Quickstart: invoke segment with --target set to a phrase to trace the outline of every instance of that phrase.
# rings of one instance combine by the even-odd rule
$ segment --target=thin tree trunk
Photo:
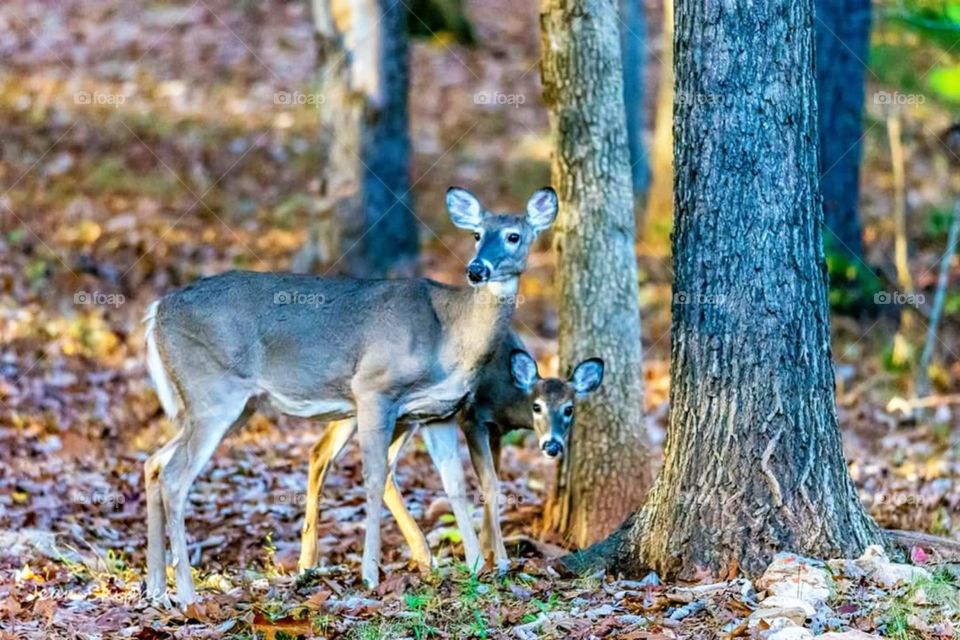
[[[820,165],[825,226],[825,240],[827,249],[854,261],[862,257],[862,234],[858,210],[866,66],[868,53],[871,19],[870,0],[816,0],[816,52],[819,111]]]
[[[624,99],[626,114],[626,121],[628,145],[630,153],[631,175],[634,193],[639,204],[645,200],[650,178],[649,164],[644,143],[645,121],[646,114],[644,90],[644,76],[646,68],[646,21],[641,0],[620,0],[620,33],[622,57]]]
[[[674,9],[673,0],[663,0],[662,12],[662,36],[664,44],[660,58],[658,81],[655,133],[652,148],[652,179],[643,228],[643,236],[646,242],[646,249],[657,249],[662,246],[665,254],[669,242],[673,213],[673,180],[674,176],[673,159],[673,35]]]
[[[822,231],[822,213],[818,193],[813,0],[769,0],[763,3],[704,3],[699,0],[677,0],[676,95],[703,98],[676,100],[676,214],[673,246],[675,274],[672,331],[670,414],[664,464],[645,508],[621,533],[616,553],[619,569],[650,567],[667,576],[686,576],[703,566],[723,575],[760,573],[776,551],[788,550],[819,557],[853,556],[883,538],[862,507],[844,462],[836,413]]]
[[[292,262],[294,271],[332,270],[356,276],[375,277],[412,274],[416,270],[417,228],[408,191],[410,146],[407,125],[408,62],[406,32],[406,10],[402,4],[384,0],[312,0],[318,53],[319,93],[323,100],[318,110],[321,120],[322,193],[316,216],[308,222],[308,241]]]
[[[648,487],[647,446],[643,421],[642,370],[636,260],[634,250],[635,229],[629,155],[626,136],[616,0],[543,0],[541,5],[542,69],[545,101],[549,109],[554,148],[552,168],[553,182],[560,198],[560,217],[554,237],[558,258],[558,287],[560,295],[560,325],[559,346],[561,367],[568,373],[573,363],[595,355],[605,359],[607,375],[600,390],[579,408],[568,449],[558,470],[556,486],[548,497],[544,530],[560,536],[565,542],[583,546],[606,535],[640,504]]]

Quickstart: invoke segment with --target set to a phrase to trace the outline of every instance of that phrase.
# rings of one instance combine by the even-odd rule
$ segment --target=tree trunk
[[[658,81],[655,130],[651,153],[652,180],[644,218],[642,235],[645,241],[645,251],[667,252],[673,216],[673,82],[673,23],[674,19],[673,0],[663,0],[662,11],[662,38],[664,43],[660,58]]]
[[[559,536],[567,543],[583,546],[606,535],[640,504],[648,486],[647,456],[648,450],[643,421],[642,370],[636,262],[634,251],[635,230],[629,155],[626,134],[616,0],[543,0],[541,5],[542,69],[545,102],[549,108],[553,144],[552,177],[560,199],[560,216],[554,236],[558,260],[557,280],[560,297],[559,353],[562,373],[568,373],[573,363],[595,355],[605,359],[607,375],[600,390],[580,406],[568,449],[558,470],[556,485],[548,497],[544,531]]]
[[[667,576],[689,576],[703,566],[725,576],[740,571],[752,576],[762,571],[776,551],[788,550],[819,557],[854,556],[868,544],[882,542],[879,531],[862,507],[844,462],[835,406],[820,202],[818,192],[813,0],[769,0],[763,3],[704,3],[699,0],[678,0],[675,49],[677,60],[675,100],[677,183],[673,248],[675,274],[672,330],[670,416],[664,464],[647,504],[624,534],[618,553],[619,568],[629,570],[650,567]]]
[[[644,202],[650,179],[649,165],[644,142],[645,123],[646,115],[644,93],[644,76],[646,68],[646,24],[644,10],[640,0],[620,0],[620,33],[622,57],[624,102],[625,104],[627,137],[630,156],[632,185],[636,199],[640,202]]]
[[[309,223],[307,243],[293,260],[294,271],[335,271],[361,277],[382,277],[390,275],[410,275],[415,272],[418,247],[417,229],[409,192],[409,165],[410,147],[407,125],[408,62],[406,32],[406,11],[402,4],[384,0],[313,0],[318,56],[321,130],[322,192],[316,215]]]
[[[820,165],[824,215],[826,228],[825,241],[828,251],[844,256],[850,262],[862,257],[861,225],[858,213],[859,183],[863,130],[862,119],[864,105],[866,61],[868,53],[871,17],[870,0],[816,0],[816,41],[817,87],[819,110]]]

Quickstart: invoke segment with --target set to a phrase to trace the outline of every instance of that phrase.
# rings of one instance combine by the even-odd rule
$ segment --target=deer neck
[[[464,369],[473,372],[488,360],[509,329],[517,301],[518,277],[509,280],[488,283],[483,286],[460,289],[461,298],[455,306],[457,310],[450,327],[449,354],[457,359]]]

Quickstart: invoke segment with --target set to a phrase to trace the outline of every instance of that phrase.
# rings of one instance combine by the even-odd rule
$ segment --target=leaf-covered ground
[[[327,481],[319,531],[324,570],[299,579],[294,571],[306,479],[306,456],[319,426],[304,420],[257,418],[226,440],[193,488],[187,525],[203,601],[183,613],[154,609],[140,599],[145,539],[142,463],[171,434],[146,377],[141,319],[149,302],[173,287],[230,268],[282,270],[303,238],[302,220],[317,187],[316,112],[312,106],[278,103],[276,93],[310,94],[314,54],[306,3],[235,3],[224,0],[145,4],[67,0],[56,5],[18,1],[0,4],[0,318],[0,638],[321,637],[714,637],[718,634],[770,634],[770,630],[745,624],[761,596],[743,581],[693,589],[640,576],[560,576],[537,544],[539,509],[554,469],[520,436],[504,450],[504,526],[516,564],[505,578],[468,576],[438,479],[418,442],[399,464],[399,483],[441,562],[435,574],[423,577],[407,567],[401,536],[391,521],[385,529],[383,562],[388,576],[377,594],[364,593],[357,584],[363,498],[357,452],[349,449]],[[549,180],[547,125],[540,95],[536,6],[491,0],[469,6],[481,45],[470,50],[441,35],[413,45],[412,131],[415,154],[412,178],[427,275],[456,283],[471,243],[445,220],[441,195],[449,184],[469,185],[491,206],[517,209],[527,193]],[[898,314],[878,310],[834,321],[841,421],[852,474],[867,505],[882,525],[958,538],[958,417],[947,405],[917,423],[904,425],[886,403],[909,392],[909,365],[922,342],[924,315],[894,341]],[[935,570],[931,581],[884,588],[864,577],[837,583],[827,614],[807,622],[813,631],[854,628],[898,638],[953,638],[957,621],[956,580],[947,568]],[[910,162],[912,267],[918,288],[929,293],[943,241],[942,212],[950,207],[950,170],[929,134],[948,123],[946,111],[926,103],[904,116]],[[655,442],[662,442],[668,385],[670,269],[665,245],[640,241],[648,426]],[[889,270],[891,180],[882,126],[868,129],[864,200],[870,268],[882,281]],[[553,258],[544,242],[524,279],[517,326],[548,369],[556,368]],[[942,395],[960,391],[959,301],[951,292],[933,381]],[[651,62],[661,46],[651,37]],[[934,562],[925,551],[913,559]]]

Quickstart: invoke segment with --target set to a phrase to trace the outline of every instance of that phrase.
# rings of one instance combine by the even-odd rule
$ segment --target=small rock
[[[808,602],[799,598],[785,595],[774,595],[766,598],[760,603],[760,608],[767,608],[771,607],[787,609],[796,608],[804,612],[807,617],[811,617],[816,613],[816,609]]]
[[[882,547],[878,545],[870,545],[864,552],[861,557],[853,561],[854,565],[866,573],[875,582],[882,586],[893,587],[900,583],[911,583],[920,579],[928,579],[932,576],[927,570],[921,567],[905,564],[891,562]]]
[[[661,580],[656,572],[651,571],[637,584],[637,588],[641,588],[658,586],[662,584]]]
[[[698,600],[683,606],[676,609],[669,615],[669,619],[675,621],[680,621],[701,611],[706,607],[706,600]]]
[[[851,631],[835,632],[829,632],[816,636],[814,640],[881,640],[880,636],[875,635],[856,630],[849,630]]]
[[[794,625],[802,625],[808,617],[812,616],[814,612],[813,607],[808,603],[799,599],[785,596],[771,596],[760,603],[759,608],[752,613],[748,620],[749,627],[753,627],[763,621],[773,628],[773,619],[786,618]]]
[[[814,637],[812,632],[804,627],[796,626],[788,626],[782,628],[767,636],[767,640],[812,640]]]
[[[637,624],[644,624],[648,621],[644,616],[631,614],[623,615],[617,618],[618,622],[625,626],[631,626]]]
[[[615,609],[611,604],[604,604],[602,605],[588,610],[584,612],[585,616],[592,619],[612,615]]]
[[[811,605],[815,608],[829,599],[832,592],[832,582],[824,564],[819,561],[790,553],[779,553],[757,581],[757,586],[773,596],[787,596],[799,599]]]

